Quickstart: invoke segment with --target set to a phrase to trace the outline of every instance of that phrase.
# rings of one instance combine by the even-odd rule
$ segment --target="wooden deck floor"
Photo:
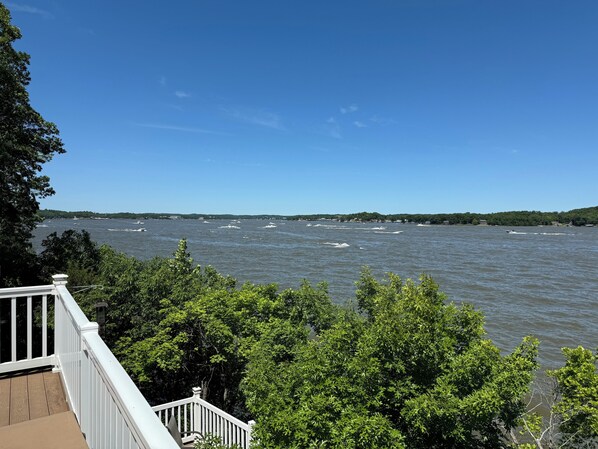
[[[0,427],[7,426],[68,411],[68,407],[59,374],[48,371],[0,379]]]

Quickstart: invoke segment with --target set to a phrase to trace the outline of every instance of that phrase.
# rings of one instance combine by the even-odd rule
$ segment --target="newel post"
[[[63,286],[67,284],[68,282],[68,275],[64,274],[57,274],[52,276],[54,286],[59,286],[59,285]]]
[[[80,327],[80,351],[79,355],[80,359],[80,388],[79,421],[82,432],[87,435],[92,425],[92,421],[93,411],[91,393],[92,389],[91,380],[91,370],[89,357],[87,351],[86,337],[91,334],[99,334],[99,325],[95,322],[88,322]]]
[[[248,430],[246,442],[246,448],[249,449],[251,445],[251,442],[253,438],[253,428],[256,422],[254,420],[250,420],[248,423]]]
[[[201,414],[201,408],[200,404],[202,389],[201,387],[192,387],[193,395],[193,426],[192,430],[203,434]]]
[[[199,399],[201,399],[201,395],[202,389],[201,387],[192,387],[192,390],[194,398]]]
[[[62,313],[60,313],[62,309],[60,305],[59,293],[56,291],[54,297],[54,308],[55,312],[54,317],[54,347],[55,359],[54,366],[52,370],[54,373],[62,371],[59,362],[59,353],[63,346],[63,336],[61,332],[63,325],[62,321],[64,318]],[[68,275],[64,274],[57,274],[52,276],[55,291],[59,286],[65,286],[68,282]]]

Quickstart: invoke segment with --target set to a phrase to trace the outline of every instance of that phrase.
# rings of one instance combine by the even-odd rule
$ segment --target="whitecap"
[[[350,245],[346,243],[330,242],[324,242],[323,245],[327,245],[336,248],[346,248],[350,246]]]

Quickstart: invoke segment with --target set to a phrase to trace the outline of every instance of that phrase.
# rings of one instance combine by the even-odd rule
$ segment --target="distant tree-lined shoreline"
[[[206,214],[134,213],[129,212],[109,213],[99,213],[88,211],[77,211],[71,212],[47,209],[40,211],[41,217],[45,219],[63,218],[122,219],[243,219],[325,220],[367,222],[387,222],[420,223],[454,225],[483,225],[520,226],[559,225],[584,226],[589,225],[598,225],[598,206],[560,212],[518,211],[487,213],[469,213],[415,214],[383,214],[376,212],[363,212],[347,214],[312,214],[283,216],[263,214],[256,215],[216,214]]]

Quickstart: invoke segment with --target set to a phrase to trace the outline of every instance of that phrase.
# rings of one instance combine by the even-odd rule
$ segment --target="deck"
[[[0,449],[16,449],[35,448],[88,449],[73,413],[69,411],[63,387],[59,374],[48,371],[41,371],[9,377],[0,378]]]
[[[153,410],[101,337],[98,324],[89,321],[66,287],[67,275],[56,274],[51,285],[0,288],[0,340],[0,449],[86,449],[90,448],[165,449],[179,449],[177,444],[165,426],[173,415],[180,430],[216,434],[228,445],[235,443],[247,449],[251,440],[252,422],[244,423],[201,399],[199,389],[189,398],[158,406]],[[57,374],[48,372],[49,366]]]
[[[18,423],[68,411],[68,407],[59,374],[48,371],[39,372],[0,379],[0,428]]]

